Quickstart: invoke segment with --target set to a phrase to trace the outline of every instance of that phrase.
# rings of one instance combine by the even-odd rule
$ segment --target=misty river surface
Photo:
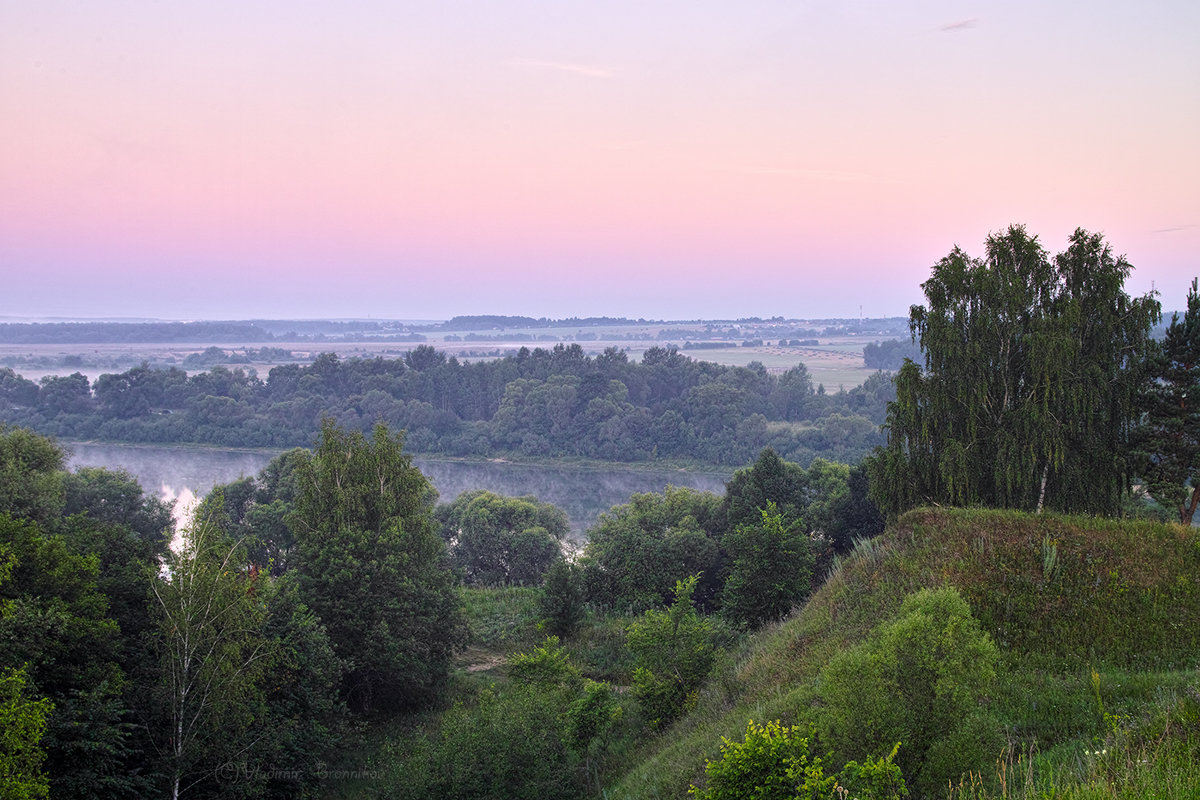
[[[661,492],[667,485],[692,488],[722,494],[730,472],[697,472],[615,467],[611,465],[583,466],[534,465],[505,462],[465,462],[413,458],[414,463],[430,480],[439,493],[439,502],[449,502],[464,491],[483,489],[510,496],[532,495],[562,508],[569,516],[573,537],[580,538],[602,512],[627,501],[634,492]],[[243,476],[253,476],[273,458],[279,451],[176,446],[164,447],[99,443],[63,443],[71,452],[69,467],[93,466],[124,470],[136,477],[146,491],[168,499],[202,497],[215,485],[227,483]]]

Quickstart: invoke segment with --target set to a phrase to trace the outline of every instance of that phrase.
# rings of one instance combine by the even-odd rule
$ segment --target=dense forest
[[[216,366],[199,374],[144,366],[98,377],[93,387],[85,375],[48,376],[38,384],[0,368],[0,419],[58,437],[146,443],[188,443],[259,447],[306,446],[312,444],[324,416],[351,430],[369,431],[377,421],[407,432],[406,446],[412,452],[458,456],[571,457],[633,462],[666,459],[734,466],[748,462],[765,446],[804,465],[817,456],[854,464],[883,440],[878,429],[894,393],[889,376],[878,374],[852,390],[829,393],[814,384],[803,364],[775,376],[759,364],[736,368],[692,359],[669,347],[651,347],[638,362],[613,347],[592,358],[577,344],[527,349],[500,359],[462,362],[424,344],[414,348],[402,359],[343,359],[326,352],[307,365],[287,364],[272,368],[265,381],[241,369]]]

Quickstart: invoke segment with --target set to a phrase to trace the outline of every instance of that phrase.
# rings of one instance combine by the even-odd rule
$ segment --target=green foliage
[[[474,681],[457,682],[450,687],[460,695],[456,703],[440,714],[413,718],[390,736],[377,762],[390,778],[382,783],[383,797],[441,798],[578,797],[589,787],[599,791],[599,773],[609,756],[609,744],[623,715],[619,697],[608,684],[583,679],[555,637],[548,637],[540,646],[507,659],[508,681],[477,691],[468,691]]]
[[[46,718],[54,706],[48,698],[30,699],[28,695],[26,669],[7,668],[0,675],[0,794],[7,800],[35,800],[48,797],[49,785],[46,775],[42,771],[45,754],[40,742],[46,727]]]
[[[1117,514],[1128,489],[1127,439],[1151,327],[1159,317],[1159,304],[1149,296],[1132,300],[1122,289],[1131,268],[1101,237],[1079,229],[1070,238],[1068,249],[1051,260],[1041,244],[1018,225],[987,239],[985,259],[973,259],[957,247],[934,267],[932,276],[923,285],[929,306],[913,306],[909,323],[925,354],[924,369],[908,361],[896,376],[897,399],[888,407],[888,445],[870,460],[872,496],[889,515],[926,503]]]
[[[722,737],[722,758],[717,761],[708,761],[705,768],[706,784],[704,788],[691,787],[690,793],[700,800],[825,800],[833,796],[835,778],[825,775],[822,759],[809,753],[811,734],[802,737],[799,726],[783,727],[778,720],[760,726],[749,720],[743,742],[736,742]]]
[[[16,518],[27,519],[44,524],[55,520],[61,515],[64,502],[62,469],[65,463],[65,454],[53,441],[24,428],[16,428],[0,423],[0,513],[7,513]]]
[[[868,497],[866,476],[860,467],[853,468],[819,458],[814,459],[807,470],[797,464],[784,461],[772,448],[764,449],[751,467],[736,471],[727,484],[725,500],[730,528],[735,530],[741,525],[760,525],[760,515],[769,503],[774,503],[785,529],[827,538],[839,552],[848,552],[854,540],[878,535],[883,530],[883,520],[874,502]]]
[[[821,735],[842,758],[863,758],[896,742],[902,743],[898,764],[924,794],[971,770],[979,770],[993,755],[998,732],[996,723],[985,715],[980,705],[994,684],[999,652],[971,614],[969,607],[954,588],[923,590],[905,598],[897,618],[878,627],[866,642],[837,654],[822,672],[819,691],[823,705],[819,715]]]
[[[585,609],[581,575],[579,570],[573,563],[561,558],[552,564],[546,573],[540,598],[540,607],[548,628],[552,633],[564,637],[570,637],[578,628],[585,616]]]
[[[97,379],[94,399],[86,375],[45,378],[40,386],[0,369],[0,419],[66,438],[284,448],[309,445],[325,415],[367,435],[377,422],[409,431],[408,448],[420,452],[462,456],[576,457],[627,462],[647,462],[663,458],[739,466],[768,445],[792,460],[807,463],[816,455],[852,462],[883,441],[878,429],[891,388],[887,380],[837,393],[815,392],[805,366],[793,366],[781,375],[768,374],[761,364],[738,367],[693,360],[670,348],[651,347],[638,363],[616,347],[592,358],[577,344],[530,349],[492,360],[458,361],[429,346],[412,350],[407,358],[342,358],[322,352],[310,364],[275,365],[265,381],[241,369],[217,364],[206,372],[138,367]],[[192,361],[227,361],[219,347]]]
[[[850,797],[856,800],[902,800],[910,796],[900,768],[894,761],[900,749],[898,742],[887,756],[865,761],[861,764],[856,761],[847,762],[837,777],[837,782],[843,791],[839,793],[841,797]]]
[[[152,544],[160,554],[166,548],[175,530],[170,507],[162,500],[145,494],[142,488],[128,472],[86,467],[81,467],[62,476],[65,499],[64,514],[86,513],[90,518],[100,522],[126,526],[141,538]]]
[[[46,535],[37,524],[0,514],[0,550],[7,554],[10,568],[7,580],[0,584],[0,665],[27,664],[28,685],[34,694],[51,699],[55,709],[48,714],[44,746],[47,754],[46,769],[55,795],[88,798],[131,788],[124,775],[123,762],[127,754],[129,729],[123,723],[122,687],[125,676],[120,667],[122,644],[117,624],[108,617],[108,602],[97,586],[98,559],[93,555],[77,555],[61,536]]]
[[[900,769],[894,762],[900,746],[895,744],[888,756],[862,762],[849,761],[837,775],[826,775],[824,759],[811,753],[814,731],[810,726],[805,736],[799,726],[784,727],[778,720],[759,725],[749,720],[743,741],[739,742],[722,737],[721,759],[706,761],[704,787],[691,786],[689,793],[699,800],[840,800],[847,797],[856,800],[904,800],[909,794]]]
[[[264,797],[293,798],[316,792],[321,768],[346,734],[345,708],[338,694],[344,667],[334,652],[324,628],[316,616],[301,600],[292,575],[265,585],[267,614],[262,631],[275,655],[259,683],[264,688],[265,712],[258,724],[271,734],[260,742],[246,758],[248,765],[267,777],[263,792]]]
[[[509,657],[507,664],[507,670],[511,679],[518,683],[574,688],[582,682],[582,677],[578,668],[571,663],[567,651],[560,646],[558,637],[550,636],[538,647],[527,653],[519,653]]]
[[[627,644],[635,659],[633,694],[638,701],[644,717],[652,727],[661,728],[694,706],[700,686],[711,670],[717,654],[720,632],[713,619],[699,616],[692,604],[692,595],[699,579],[696,575],[676,583],[674,602],[667,610],[648,610],[628,628]]]
[[[1182,319],[1175,315],[1167,329],[1163,341],[1148,352],[1146,368],[1147,379],[1141,390],[1140,405],[1144,413],[1142,422],[1134,433],[1135,444],[1141,458],[1139,469],[1149,494],[1164,507],[1173,511],[1181,524],[1190,525],[1200,500],[1200,392],[1200,282],[1193,280],[1187,298],[1187,311]]]
[[[911,340],[893,339],[877,343],[868,343],[863,349],[864,363],[867,368],[894,371],[899,370],[906,359],[916,361],[920,359],[921,353],[920,348]]]
[[[801,465],[784,461],[772,448],[762,450],[752,467],[737,470],[726,485],[725,503],[727,507],[728,523],[731,527],[760,524],[762,511],[772,503],[788,527],[798,523],[802,526],[804,513],[808,504],[806,494],[808,476]]]
[[[222,519],[228,535],[242,542],[250,562],[268,570],[273,575],[281,575],[287,570],[295,543],[293,534],[287,522],[292,513],[297,494],[296,465],[309,456],[304,450],[293,449],[276,456],[254,478],[244,477],[214,489],[201,503],[197,513],[206,513]],[[210,507],[219,488],[223,502],[220,513]]]
[[[1069,768],[1095,736],[1107,736],[1087,676],[1092,665],[1101,671],[1105,709],[1128,720],[1140,719],[1165,691],[1181,691],[1195,681],[1195,657],[1200,646],[1200,536],[1179,526],[1006,511],[926,509],[903,515],[887,533],[843,558],[841,569],[813,595],[798,613],[747,638],[729,666],[699,692],[695,709],[664,735],[641,746],[638,758],[606,784],[608,798],[680,797],[691,783],[699,784],[705,758],[712,758],[720,736],[741,739],[748,718],[811,721],[821,727],[823,671],[838,654],[877,636],[881,621],[895,620],[905,597],[924,588],[955,587],[999,649],[1004,662],[975,722],[996,721],[975,729],[985,734],[983,783],[993,788],[992,762],[1002,751],[994,735],[1003,729],[1017,754],[1034,744],[1053,750],[1055,768]],[[1166,768],[1138,766],[1137,788],[1144,789],[1157,779],[1162,786],[1185,787],[1200,785],[1187,777],[1190,763],[1200,763],[1200,751],[1181,749]],[[1059,577],[1048,586],[1043,579],[1043,541],[1057,543]],[[908,741],[882,738],[872,757],[903,741],[896,763],[902,763]],[[1148,796],[1190,797],[1189,792],[1154,789]],[[859,704],[865,720],[872,711],[871,692]],[[1153,752],[1138,748],[1134,758],[1153,762]],[[915,797],[921,787],[908,783]]]
[[[466,584],[539,584],[548,567],[562,556],[561,544],[570,527],[565,512],[551,504],[538,502],[535,497],[503,497],[484,489],[461,493],[452,503],[438,507],[435,515],[442,526],[454,563],[462,570]]]
[[[731,565],[721,596],[722,614],[734,624],[752,628],[783,617],[809,594],[813,565],[813,548],[810,539],[797,526],[785,529],[782,515],[778,512],[773,501],[768,500],[758,525],[742,525],[725,537],[724,543]]]
[[[885,526],[885,519],[879,508],[869,494],[869,474],[866,464],[860,463],[851,467],[847,480],[848,493],[845,504],[840,508],[837,517],[837,523],[830,534],[834,545],[839,553],[849,552],[855,541],[869,539],[883,533]]]
[[[632,495],[629,504],[613,507],[589,533],[589,541],[580,562],[584,575],[585,594],[590,602],[622,611],[639,611],[664,605],[670,601],[677,582],[691,575],[702,574],[696,598],[703,607],[712,607],[719,588],[722,556],[719,538],[725,527],[723,503],[717,496],[688,489],[669,487],[661,494],[649,493]]]
[[[580,695],[571,703],[565,715],[566,727],[566,739],[569,747],[578,752],[587,752],[594,742],[604,734],[620,717],[621,709],[611,686],[607,683],[585,680]]]
[[[384,426],[378,426],[371,441],[356,432],[346,432],[327,419],[318,448],[311,456],[301,455],[295,468],[298,494],[291,522],[298,542],[300,595],[325,626],[336,655],[349,666],[342,686],[349,705],[360,711],[408,707],[424,702],[445,678],[453,650],[463,642],[466,632],[443,543],[436,533],[431,513],[435,491],[403,451],[403,437],[392,437]]]
[[[567,746],[563,711],[567,696],[560,691],[546,692],[531,684],[482,691],[474,703],[459,703],[443,714],[437,732],[402,743],[403,751],[390,753],[397,770],[388,790],[387,797],[420,799],[434,797],[461,800],[545,800],[549,798],[574,798],[582,796],[584,786],[578,759]]]
[[[182,547],[167,558],[166,575],[154,583],[157,635],[151,640],[162,669],[156,697],[161,716],[156,725],[158,742],[168,761],[170,787],[174,796],[193,784],[208,785],[218,765],[241,762],[267,732],[254,725],[265,713],[261,680],[276,655],[276,645],[265,633],[266,610],[258,584],[260,576],[245,568],[245,553],[206,517],[197,517],[185,532]]]

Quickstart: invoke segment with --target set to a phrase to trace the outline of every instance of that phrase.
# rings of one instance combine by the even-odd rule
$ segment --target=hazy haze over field
[[[1155,281],[1167,308],[1178,307],[1200,253],[1200,73],[1195,56],[1200,7],[1193,3],[857,2],[155,3],[0,2],[0,268],[5,276],[0,315],[442,318],[469,313],[715,317],[904,315],[933,263],[957,243],[977,255],[988,232],[1023,222],[1055,253],[1076,225],[1099,231],[1138,268],[1127,288],[1141,294]]]

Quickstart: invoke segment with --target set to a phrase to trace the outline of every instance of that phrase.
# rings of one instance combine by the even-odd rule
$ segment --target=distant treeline
[[[235,349],[228,351],[219,347],[211,346],[199,353],[191,353],[182,360],[182,367],[189,370],[225,364],[268,363],[295,360],[292,351],[276,347],[247,348],[241,351]]]
[[[539,328],[572,326],[589,327],[646,324],[653,322],[640,318],[636,320],[620,317],[570,317],[561,319],[535,318],[524,316],[494,315],[458,315],[445,322],[418,327],[419,330],[472,331],[513,328]]]
[[[11,344],[150,343],[235,343],[243,344],[276,341],[331,341],[335,340],[421,342],[426,338],[395,323],[316,321],[200,321],[137,323],[102,322],[0,323],[0,343]]]
[[[905,358],[910,359],[917,363],[923,363],[921,348],[910,340],[902,340],[894,339],[877,343],[871,343],[865,346],[863,350],[865,366],[872,369],[894,371],[898,371],[903,365]]]
[[[549,340],[550,336],[524,337],[509,333],[493,334],[485,332],[514,329],[589,328],[666,324],[660,320],[632,319],[621,317],[571,317],[559,319],[496,315],[456,316],[446,322],[416,324],[393,320],[268,320],[171,322],[95,322],[0,323],[0,344],[157,343],[228,343],[249,344],[275,341],[312,342],[354,341],[425,342],[427,332],[467,332],[466,341]],[[731,339],[744,338],[752,327],[754,336],[808,337],[867,333],[861,320],[833,320],[822,330],[811,328],[778,330],[782,317],[766,320],[754,317],[738,319],[723,333],[713,325],[730,325],[730,321],[709,321],[704,330],[688,331],[675,328],[660,331],[657,335],[663,340],[691,337],[723,336]],[[603,334],[605,338],[645,339],[646,332]],[[579,332],[573,336],[553,337],[554,342],[560,339],[595,340],[598,334]],[[892,330],[892,320],[871,320],[871,328]]]
[[[265,342],[273,339],[272,334],[252,323],[236,322],[166,322],[144,323],[90,322],[65,322],[61,323],[0,323],[0,342],[10,344],[104,343],[119,342]]]
[[[142,367],[100,376],[92,386],[85,375],[46,377],[38,384],[0,368],[0,419],[54,436],[114,441],[275,447],[310,446],[324,417],[333,417],[344,428],[366,431],[379,421],[407,432],[407,446],[415,452],[461,456],[576,457],[631,462],[664,458],[724,465],[745,464],[766,446],[792,461],[808,465],[816,455],[853,464],[883,440],[878,427],[894,394],[891,379],[879,373],[854,389],[831,394],[814,385],[803,364],[773,376],[759,362],[740,368],[693,360],[673,348],[653,347],[636,363],[615,347],[589,358],[578,344],[520,350],[516,354],[490,361],[462,362],[422,344],[400,359],[340,359],[333,353],[322,354],[309,365],[290,364],[273,367],[266,380],[222,365],[190,376],[182,370]]]

